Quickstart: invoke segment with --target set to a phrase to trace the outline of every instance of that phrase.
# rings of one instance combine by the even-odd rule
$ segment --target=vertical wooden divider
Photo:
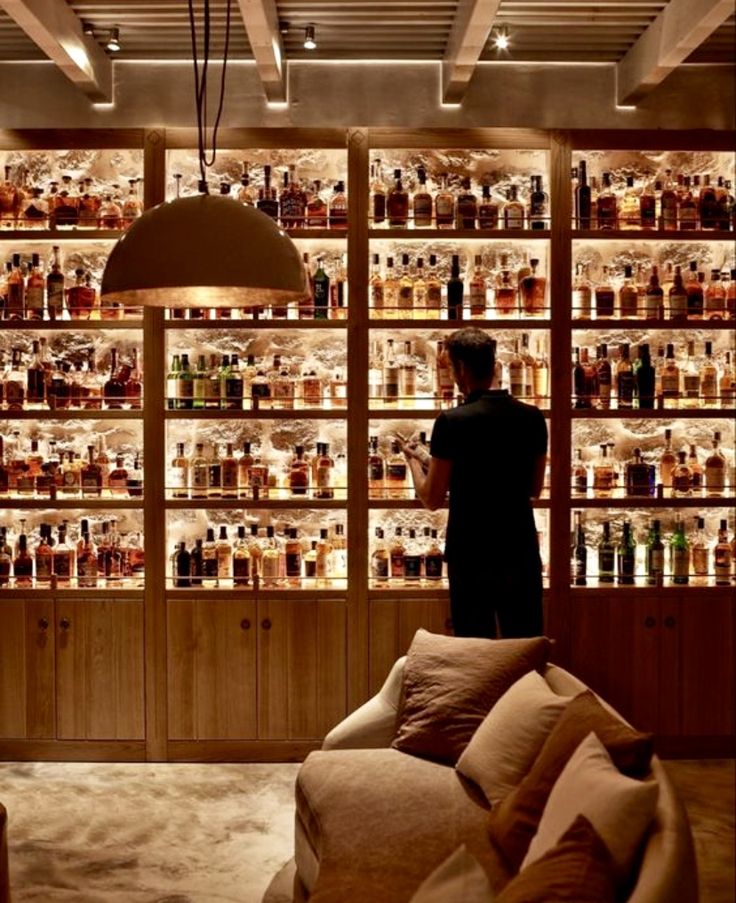
[[[166,761],[167,755],[167,632],[165,580],[166,572],[166,532],[164,479],[165,471],[165,424],[163,416],[163,391],[166,361],[164,309],[144,308],[143,362],[144,404],[144,536],[146,561],[145,592],[145,678],[146,760],[151,761]],[[146,130],[144,138],[144,203],[146,210],[165,200],[166,168],[166,134],[164,129]]]
[[[366,474],[366,448],[368,432],[368,201],[368,135],[366,130],[352,129],[347,134],[349,209],[348,249],[349,310],[347,341],[349,418],[347,427],[348,463],[348,590],[347,595],[348,709],[352,710],[368,696],[368,488]]]
[[[570,651],[569,569],[571,440],[571,317],[572,265],[571,231],[572,213],[570,172],[571,168],[571,149],[569,135],[563,132],[553,132],[551,136],[550,180],[551,230],[550,261],[551,311],[551,359],[550,363],[551,391],[550,455],[551,463],[551,493],[549,552],[550,582],[550,600],[546,627],[547,633],[558,642],[554,657],[561,662],[568,662]]]

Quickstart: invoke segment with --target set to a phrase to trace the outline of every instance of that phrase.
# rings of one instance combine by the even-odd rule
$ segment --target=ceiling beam
[[[113,94],[113,80],[112,63],[93,37],[83,34],[82,23],[65,0],[0,0],[0,5],[28,36],[84,94],[94,102],[111,102]]]
[[[442,66],[442,103],[461,103],[479,59],[484,49],[500,4],[500,0],[461,0],[448,40]]]
[[[671,0],[668,4],[618,63],[617,68],[617,101],[619,105],[635,105],[650,91],[658,85],[675,69],[733,13],[733,0]]]
[[[259,75],[268,101],[282,103],[287,101],[287,91],[284,55],[275,0],[238,0],[243,20]]]

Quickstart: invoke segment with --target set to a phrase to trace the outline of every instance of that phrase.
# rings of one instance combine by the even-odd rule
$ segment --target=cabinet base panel
[[[736,736],[698,736],[694,737],[682,736],[655,736],[654,748],[659,757],[665,759],[697,759],[720,758],[736,758]]]
[[[146,762],[146,747],[144,741],[69,741],[47,740],[0,740],[0,761],[43,761],[96,762]]]
[[[301,762],[312,751],[321,748],[322,740],[273,740],[233,741],[208,740],[204,741],[168,741],[168,761],[173,762],[211,763],[236,762]]]

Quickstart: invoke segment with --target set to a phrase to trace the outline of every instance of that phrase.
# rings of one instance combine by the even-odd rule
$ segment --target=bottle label
[[[386,468],[386,477],[389,481],[396,482],[403,482],[406,480],[407,472],[407,467],[406,463],[398,462],[393,463],[389,462]]]
[[[689,550],[676,548],[673,552],[672,559],[672,564],[673,576],[676,578],[687,578],[689,575]]]
[[[382,309],[384,306],[384,290],[382,284],[375,284],[371,286],[371,306],[375,309]]]
[[[440,555],[427,555],[425,559],[425,574],[428,579],[441,579],[443,568],[443,557]]]
[[[404,559],[404,575],[406,579],[418,579],[421,575],[421,555],[406,555]]]
[[[375,579],[387,579],[389,575],[389,561],[387,556],[383,555],[373,554],[371,561],[371,576]]]
[[[391,577],[404,577],[404,563],[405,559],[403,551],[390,554],[390,569]]]
[[[37,288],[35,287],[27,288],[25,297],[26,301],[26,307],[30,310],[43,311],[44,293],[43,287]]]
[[[648,559],[648,576],[660,579],[660,581],[664,571],[664,548],[660,549],[650,549]]]
[[[601,581],[605,576],[613,577],[615,566],[615,552],[613,548],[608,549],[603,549],[599,551],[599,574]]]
[[[384,478],[384,470],[383,461],[379,459],[380,460],[370,460],[368,466],[368,479],[372,482],[382,482]]]
[[[301,577],[301,570],[302,558],[301,551],[297,551],[295,552],[286,552],[285,559],[286,575],[290,577]]]
[[[705,477],[706,489],[710,492],[714,491],[723,492],[725,485],[725,468],[719,464],[715,466],[706,464],[705,471]]]
[[[71,577],[71,572],[72,556],[68,553],[56,553],[53,558],[53,562],[54,572],[58,577],[65,578]]]
[[[685,374],[683,381],[684,396],[687,398],[698,398],[700,394],[700,378],[698,374]]]
[[[333,468],[329,465],[318,466],[316,472],[316,484],[318,488],[323,489],[331,488],[332,484],[332,472]]]

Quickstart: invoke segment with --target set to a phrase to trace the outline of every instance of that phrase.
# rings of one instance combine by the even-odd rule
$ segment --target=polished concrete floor
[[[298,765],[217,765],[34,763],[0,763],[0,798],[8,809],[11,876],[13,903],[258,903],[271,881],[293,854],[293,785]],[[701,903],[734,903],[734,761],[667,761],[667,767],[687,806],[694,833],[700,875]],[[268,898],[279,903],[287,899],[280,890]]]

